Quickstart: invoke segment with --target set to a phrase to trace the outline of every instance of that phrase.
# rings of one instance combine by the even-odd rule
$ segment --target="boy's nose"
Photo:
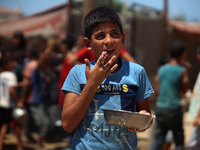
[[[112,44],[113,42],[113,40],[111,36],[109,35],[107,35],[105,39],[105,42],[103,43],[108,44]]]

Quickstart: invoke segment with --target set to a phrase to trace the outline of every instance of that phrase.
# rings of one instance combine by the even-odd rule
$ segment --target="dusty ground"
[[[149,150],[151,144],[151,140],[153,140],[153,137],[149,136],[151,131],[152,130],[147,130],[147,131],[142,133],[138,133],[138,146],[137,150]],[[48,150],[68,150],[67,147],[70,147],[70,144],[65,141],[61,141],[57,142],[46,142],[45,145],[45,149]],[[11,133],[9,133],[6,135],[5,144],[4,150],[16,150],[16,141],[15,136]],[[187,113],[186,111],[184,118],[185,118],[184,120],[185,138],[185,145],[187,144],[190,137],[190,136],[192,129],[192,124],[191,120],[188,120]],[[24,150],[35,150],[36,146],[35,144],[31,143],[26,143],[24,137],[22,137]],[[174,144],[172,147],[172,150],[174,150]],[[187,150],[189,150],[188,148]]]

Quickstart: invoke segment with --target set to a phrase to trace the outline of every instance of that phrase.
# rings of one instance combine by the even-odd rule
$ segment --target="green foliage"
[[[109,7],[114,9],[115,11],[120,12],[121,12],[122,8],[122,2],[118,0],[96,0],[96,7],[103,6]]]
[[[180,14],[176,16],[172,19],[174,20],[181,21],[185,21],[186,19],[184,14]]]

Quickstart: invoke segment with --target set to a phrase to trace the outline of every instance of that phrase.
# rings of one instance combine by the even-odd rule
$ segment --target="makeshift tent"
[[[170,26],[176,30],[181,31],[179,32],[184,32],[190,34],[192,34],[200,36],[200,23],[198,22],[191,22],[187,23],[189,22],[177,21],[170,21],[168,22],[169,26]]]
[[[62,4],[60,5],[59,5],[44,11],[30,16],[18,18],[0,22],[0,35],[12,35],[15,31],[19,30],[23,32],[26,36],[36,35],[40,34],[41,35],[48,36],[54,34],[56,34],[62,37],[65,36],[66,26],[67,28],[68,17],[67,13],[69,12],[67,10],[68,8],[66,4]]]

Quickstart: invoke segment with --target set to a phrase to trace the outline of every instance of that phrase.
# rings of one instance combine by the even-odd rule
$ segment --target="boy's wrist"
[[[98,85],[93,81],[89,82],[91,81],[87,81],[86,85],[85,85],[84,89],[87,88],[88,89],[89,87],[90,91],[92,91],[96,92],[96,90],[97,90],[99,85]]]

